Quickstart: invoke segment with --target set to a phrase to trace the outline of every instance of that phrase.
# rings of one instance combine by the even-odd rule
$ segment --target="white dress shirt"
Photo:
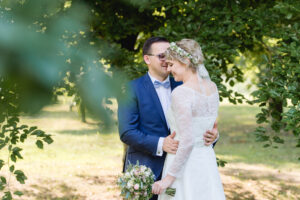
[[[156,91],[160,101],[164,114],[166,117],[166,113],[171,103],[171,87],[167,88],[160,86],[162,87],[155,88]],[[156,155],[158,156],[162,156],[163,154],[163,145],[164,137],[160,137],[157,147]],[[148,74],[153,84],[154,84],[154,81],[160,81],[155,78],[148,72]],[[169,81],[170,81],[169,76],[161,83],[163,83]],[[169,129],[169,125],[167,123],[168,127]]]

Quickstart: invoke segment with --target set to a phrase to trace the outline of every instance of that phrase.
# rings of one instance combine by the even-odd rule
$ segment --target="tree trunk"
[[[283,104],[282,100],[275,99],[271,98],[269,101],[269,107],[272,119],[272,120],[281,121],[282,119],[282,115],[281,115],[283,112]]]
[[[85,123],[86,121],[86,111],[84,103],[83,103],[81,99],[80,106],[81,120],[81,121]]]

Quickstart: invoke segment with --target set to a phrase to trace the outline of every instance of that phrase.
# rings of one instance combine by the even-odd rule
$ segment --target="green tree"
[[[115,0],[113,1],[88,1],[91,8],[91,18],[90,23],[92,37],[96,40],[100,38],[109,42],[107,49],[116,49],[115,54],[110,52],[104,55],[106,62],[112,66],[111,70],[121,69],[127,73],[128,77],[133,78],[139,76],[146,71],[141,58],[141,45],[148,36],[155,35],[162,35],[173,41],[185,38],[193,38],[200,43],[206,57],[206,65],[213,80],[218,84],[221,100],[227,98],[233,104],[245,102],[252,104],[258,104],[261,108],[261,112],[257,116],[257,124],[264,123],[270,124],[272,131],[267,131],[261,126],[255,131],[258,141],[267,142],[266,147],[274,144],[284,142],[280,137],[280,130],[292,131],[296,137],[299,146],[299,90],[299,18],[300,2],[288,0],[280,1],[251,1],[241,0],[235,1],[229,0],[225,1],[211,0],[195,0],[187,1],[183,0],[149,1],[131,1]],[[244,65],[237,64],[235,59],[241,55],[252,56],[253,66],[259,68],[257,89],[253,94],[255,100],[251,101],[224,84],[229,83],[230,87],[243,80]]]
[[[16,161],[23,158],[20,143],[25,142],[28,137],[35,137],[37,148],[43,148],[45,142],[49,144],[53,142],[50,135],[34,126],[20,125],[19,116],[24,113],[29,114],[37,112],[44,106],[50,103],[57,93],[56,89],[64,83],[68,74],[75,74],[78,78],[74,81],[81,99],[85,99],[86,105],[100,119],[108,126],[112,124],[111,115],[102,104],[106,98],[119,96],[119,81],[114,79],[105,71],[96,48],[90,45],[90,39],[82,37],[80,46],[72,44],[77,42],[71,39],[83,32],[87,32],[86,19],[87,8],[81,4],[75,4],[67,10],[64,1],[55,1],[47,2],[34,0],[26,1],[0,1],[0,8],[0,102],[0,146],[1,152],[7,149],[7,159],[0,159],[0,169],[4,171],[4,165],[9,169],[9,173],[0,177],[0,191],[4,191],[2,199],[12,199],[13,195],[11,190],[9,177],[13,174],[18,181],[23,184],[27,178],[25,174],[17,168]],[[14,195],[22,195],[21,191],[15,191]]]
[[[120,84],[143,74],[147,69],[143,63],[141,52],[141,46],[148,37],[154,35],[162,35],[173,41],[185,38],[193,38],[200,43],[206,58],[206,65],[213,80],[218,84],[221,100],[226,98],[233,104],[245,102],[261,106],[261,112],[257,116],[257,124],[268,123],[273,131],[261,126],[256,130],[257,140],[266,142],[265,146],[271,146],[275,143],[284,143],[279,134],[281,130],[293,132],[297,141],[296,147],[300,147],[299,74],[299,36],[300,2],[291,0],[271,1],[228,0],[224,1],[212,0],[178,0],[154,1],[140,0],[85,1],[79,0],[42,2],[35,0],[10,1],[4,0],[0,2],[0,66],[1,88],[9,84],[8,90],[1,89],[1,112],[4,105],[11,105],[16,107],[15,113],[36,112],[51,101],[56,94],[66,92],[80,100],[106,124],[111,124],[110,113],[102,104],[112,97],[120,97]],[[251,101],[224,84],[227,83],[231,86],[244,81],[244,65],[237,64],[236,59],[241,55],[245,56],[258,70],[257,89],[253,94],[255,99]],[[0,123],[2,128],[14,114],[0,115]],[[27,128],[19,126],[20,135]],[[18,120],[9,121],[13,126]],[[4,129],[8,136],[10,130]],[[15,94],[14,99],[9,95]],[[4,104],[3,98],[8,101]],[[122,76],[123,71],[127,77]]]

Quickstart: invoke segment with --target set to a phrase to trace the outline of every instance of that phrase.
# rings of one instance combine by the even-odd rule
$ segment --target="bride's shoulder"
[[[190,90],[186,87],[183,85],[179,85],[181,86],[178,86],[174,89],[173,90],[171,94],[171,101],[173,106],[183,105],[186,106],[191,104],[192,100],[191,100],[193,95],[191,90]]]
[[[187,89],[185,85],[183,84],[182,84],[178,86],[174,89],[173,89],[172,93],[179,91],[185,91]]]
[[[177,86],[174,90],[173,88],[172,95],[173,96],[181,96],[183,95],[191,92],[186,86],[182,84],[182,85]]]

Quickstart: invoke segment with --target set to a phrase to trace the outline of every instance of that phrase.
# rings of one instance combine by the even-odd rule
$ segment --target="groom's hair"
[[[169,42],[166,38],[162,37],[152,37],[148,39],[147,39],[144,44],[143,47],[143,55],[145,55],[149,54],[151,49],[151,45],[154,43],[161,42]]]

